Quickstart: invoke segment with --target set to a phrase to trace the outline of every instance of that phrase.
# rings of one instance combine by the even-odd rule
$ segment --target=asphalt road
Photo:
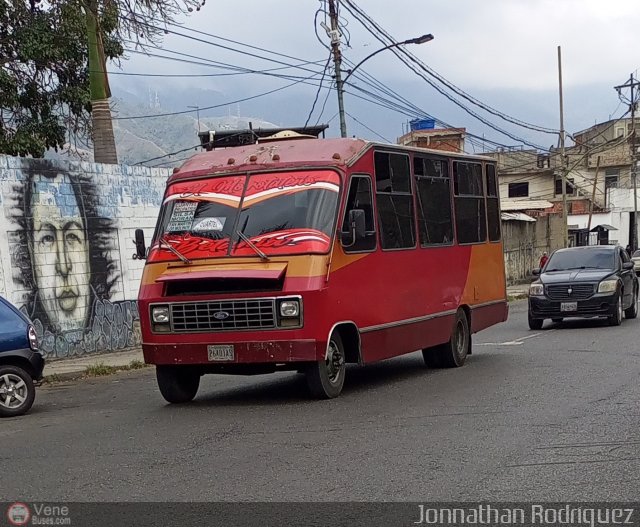
[[[41,388],[32,412],[26,417],[0,421],[0,500],[96,501],[235,500],[365,501],[376,500],[633,500],[640,496],[640,347],[638,343],[640,319],[624,321],[622,326],[611,328],[599,321],[575,321],[559,326],[548,324],[542,331],[528,331],[525,301],[512,304],[509,322],[474,336],[474,353],[463,368],[455,370],[424,370],[420,353],[369,366],[349,368],[344,394],[337,400],[319,402],[307,399],[303,377],[292,373],[255,377],[205,376],[195,403],[182,407],[166,405],[157,391],[153,369]]]

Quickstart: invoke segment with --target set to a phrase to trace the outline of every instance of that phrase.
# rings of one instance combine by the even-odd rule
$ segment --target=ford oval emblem
[[[213,317],[218,320],[224,320],[228,318],[229,318],[230,314],[228,312],[224,311],[220,311],[213,313]]]

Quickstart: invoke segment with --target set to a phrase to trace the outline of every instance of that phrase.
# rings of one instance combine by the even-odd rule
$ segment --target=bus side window
[[[486,242],[487,232],[486,209],[482,173],[482,163],[455,161],[453,164],[456,228],[458,243],[481,243]]]
[[[501,240],[501,225],[498,190],[495,165],[487,164],[486,167],[487,211],[488,228],[489,240],[493,242]]]
[[[341,229],[342,233],[346,234],[350,232],[349,219],[349,214],[351,210],[363,210],[365,217],[365,225],[366,235],[364,239],[357,240],[354,244],[348,247],[344,246],[344,251],[348,253],[372,251],[376,249],[376,235],[372,200],[372,185],[370,176],[352,176],[348,194],[344,217]]]

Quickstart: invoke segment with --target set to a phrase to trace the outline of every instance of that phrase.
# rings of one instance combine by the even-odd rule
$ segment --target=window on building
[[[413,205],[413,197],[411,193],[410,168],[408,155],[382,152],[375,152],[374,157],[376,185],[376,200],[378,212],[381,245],[383,249],[401,249],[415,247],[415,231]]]
[[[617,187],[619,181],[620,169],[605,169],[605,188]]]
[[[418,224],[421,247],[442,244],[449,244],[453,242],[453,230],[450,181],[448,170],[448,165],[447,161],[419,157],[415,156],[414,161],[414,172],[416,180],[418,203]]]
[[[459,243],[478,243],[486,241],[487,228],[486,223],[486,213],[482,173],[482,167],[481,163],[461,162],[454,162],[453,168],[456,220],[457,239]]]
[[[624,137],[625,135],[625,127],[623,126],[616,126],[615,129],[615,137],[617,138]]]
[[[344,234],[350,232],[349,219],[349,211],[357,209],[363,210],[365,214],[365,222],[366,238],[355,241],[354,245],[344,248],[346,253],[356,252],[373,251],[376,247],[376,237],[373,208],[372,189],[371,180],[369,176],[358,176],[352,177],[346,204],[344,220],[341,229]]]
[[[566,194],[569,196],[573,196],[575,192],[574,178],[567,178],[566,187]],[[556,178],[555,183],[555,195],[562,195],[562,178]]]
[[[512,198],[523,197],[529,197],[529,182],[518,182],[516,183],[508,183],[508,197]]]
[[[487,213],[488,235],[490,241],[499,241],[501,237],[500,230],[500,208],[499,203],[498,188],[495,165],[486,164],[485,168],[486,172],[486,203]],[[527,196],[528,194],[528,187],[527,189]]]

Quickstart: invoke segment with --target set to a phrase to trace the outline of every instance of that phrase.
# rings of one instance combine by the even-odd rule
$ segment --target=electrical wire
[[[292,83],[258,94],[215,105],[199,108],[200,111],[209,110],[255,99],[281,91],[289,88],[300,83],[304,80],[309,80],[317,75],[313,75],[302,80],[298,80]],[[121,117],[112,117],[113,120],[130,120],[139,119],[154,118],[185,114],[194,112],[192,110],[183,110],[185,111],[168,112],[157,114]]]
[[[323,85],[324,80],[329,67],[330,61],[332,56],[330,53],[327,59],[318,88],[316,92],[314,100],[310,111],[305,123],[304,127],[306,128],[311,118],[314,111],[321,91],[322,91]]]
[[[365,124],[349,113],[345,112],[349,117],[369,131],[377,136],[387,143],[391,143],[393,141],[391,141],[369,127]]]
[[[405,49],[400,47],[391,50],[398,56],[402,54],[404,55],[422,70],[444,85],[452,91],[466,100],[493,115],[513,124],[539,132],[557,135],[560,130],[553,129],[532,124],[513,117],[500,111],[477,99],[458,87],[421,61],[414,55]],[[382,43],[386,45],[398,42],[378,24],[363,10],[355,4],[354,0],[344,0],[343,4],[348,11],[364,26]],[[358,15],[366,19],[369,24],[373,26],[374,30],[370,30]],[[382,35],[389,41],[387,42],[378,35]]]

